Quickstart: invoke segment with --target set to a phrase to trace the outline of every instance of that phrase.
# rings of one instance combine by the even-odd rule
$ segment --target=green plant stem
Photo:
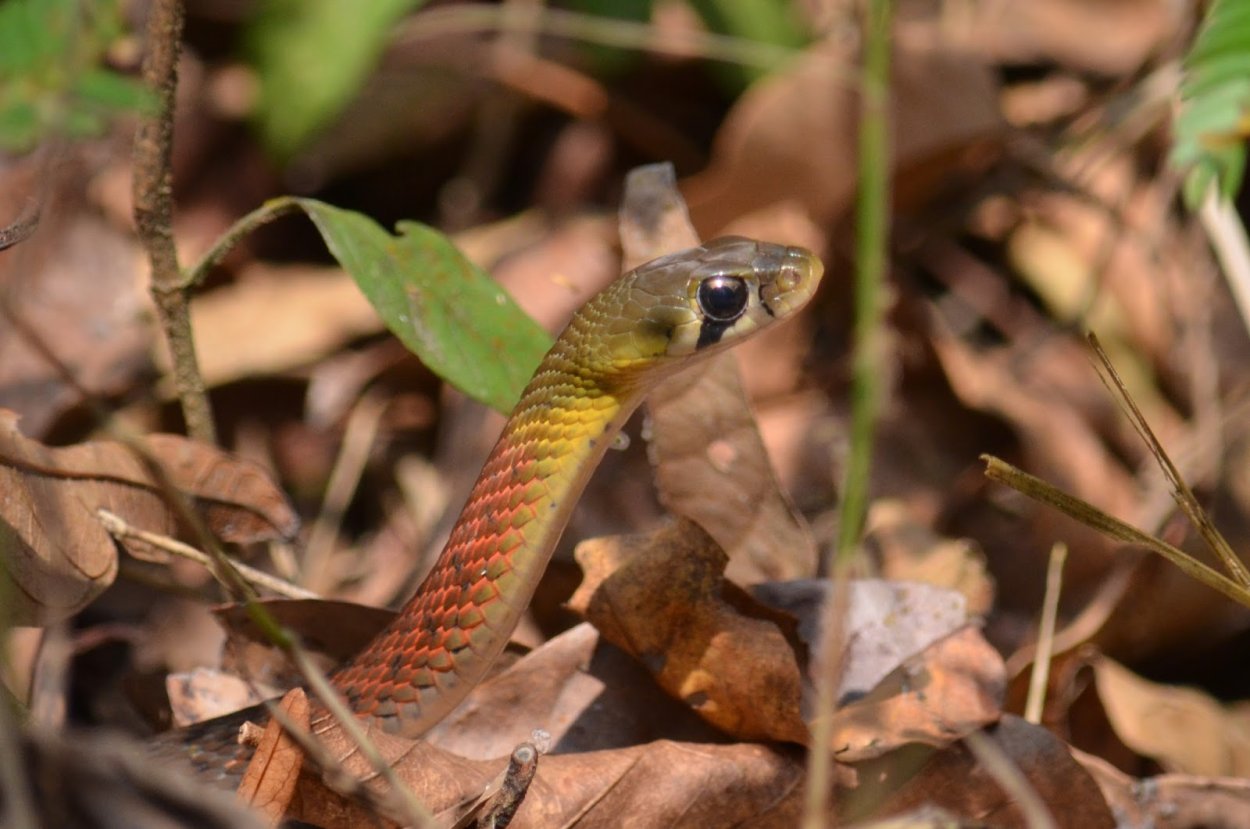
[[[216,445],[216,432],[203,378],[199,370],[191,328],[188,297],[182,278],[172,232],[172,182],[171,159],[177,69],[184,18],[182,0],[159,0],[151,5],[146,33],[146,52],[143,63],[143,78],[156,97],[157,105],[153,112],[142,117],[136,135],[134,151],[134,214],[138,236],[147,251],[151,266],[151,290],[169,347],[175,383],[189,436]]]
[[[837,544],[831,549],[825,568],[832,582],[822,609],[821,639],[817,656],[816,694],[803,825],[805,829],[819,829],[827,824],[832,760],[830,749],[836,689],[842,674],[846,581],[859,544],[868,503],[873,440],[883,374],[883,282],[885,277],[889,213],[889,103],[891,3],[887,0],[867,0],[863,40],[864,66],[861,78],[861,116],[858,139],[858,190],[856,212],[855,319],[850,446],[842,493],[841,517]]]
[[[859,186],[856,209],[855,321],[850,445],[843,487],[843,498],[836,555],[844,560],[855,556],[867,510],[873,439],[883,377],[882,333],[883,311],[882,295],[888,239],[889,197],[888,184],[889,0],[870,0],[861,97],[861,121],[858,144]]]
[[[189,289],[201,283],[212,268],[220,264],[225,257],[243,238],[265,224],[285,215],[302,211],[297,197],[283,196],[271,199],[239,219],[224,233],[193,267],[187,270],[182,282],[184,288]]]

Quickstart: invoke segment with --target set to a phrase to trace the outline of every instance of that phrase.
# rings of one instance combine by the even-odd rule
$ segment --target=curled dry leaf
[[[1099,699],[1116,734],[1129,748],[1156,761],[1167,771],[1212,776],[1247,776],[1250,772],[1250,706],[1225,706],[1197,689],[1163,685],[1145,680],[1112,660],[1099,657],[1092,665]]]
[[[12,622],[22,625],[41,624],[60,619],[82,608],[113,582],[117,569],[116,546],[94,513],[104,507],[137,527],[170,535],[178,526],[177,517],[167,506],[158,485],[142,461],[128,447],[116,442],[94,442],[52,449],[20,434],[14,414],[0,410],[0,535],[7,552],[1,559],[13,585]],[[193,499],[211,530],[225,540],[242,543],[294,534],[299,521],[283,495],[260,467],[189,439],[171,435],[153,435],[144,440],[147,450],[177,490]]]
[[[269,819],[272,825],[276,825],[289,810],[303,763],[303,751],[276,718],[270,718],[238,790],[239,799],[257,809]],[[285,695],[280,706],[295,728],[305,731],[309,728],[309,702],[303,689],[294,689]]]
[[[724,554],[696,525],[682,521],[650,536],[592,540],[579,545],[575,554],[587,577],[569,604],[592,621],[605,638],[638,658],[668,693],[684,701],[716,727],[739,738],[806,742],[808,733],[800,715],[803,681],[795,646],[777,622],[773,608],[798,618],[797,636],[810,643],[817,635],[826,582],[793,582],[758,586],[754,591],[767,607],[738,596],[723,578]],[[1006,677],[1002,659],[974,628],[967,626],[964,598],[956,592],[917,583],[907,584],[868,580],[851,583],[848,624],[849,643],[839,695],[847,704],[838,712],[833,745],[841,760],[874,757],[910,741],[942,746],[999,718]]]
[[[1132,778],[1102,758],[1072,749],[1073,757],[1082,764],[1098,784],[1106,800],[1118,817],[1120,826],[1149,827],[1156,829],[1187,829],[1200,826],[1250,826],[1250,780],[1235,778],[1204,777],[1180,774],[1168,774],[1142,779]]]
[[[751,617],[727,600],[723,573],[727,557],[711,538],[694,523],[681,520],[651,535],[589,540],[579,545],[574,554],[587,576],[568,604],[598,628],[604,638],[638,658],[668,693],[684,701],[715,727],[739,738],[805,742],[809,734],[800,714],[801,679],[795,651],[766,609]]]
[[[975,628],[967,627],[942,639],[899,667],[863,698],[837,709],[831,733],[831,746],[842,763],[878,757],[912,742],[942,747],[999,719],[1006,674],[1001,658]]]

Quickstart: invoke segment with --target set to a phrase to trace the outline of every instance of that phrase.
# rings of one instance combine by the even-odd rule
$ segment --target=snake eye
[[[712,276],[705,279],[699,284],[697,295],[699,305],[704,314],[713,321],[725,323],[734,321],[745,312],[749,298],[749,291],[744,279],[728,276]]]

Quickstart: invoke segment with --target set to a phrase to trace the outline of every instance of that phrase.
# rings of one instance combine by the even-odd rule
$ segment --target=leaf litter
[[[1236,550],[1246,549],[1244,334],[1207,253],[1153,168],[1163,113],[1119,93],[1168,50],[1182,12],[1174,5],[1044,1],[1023,11],[986,3],[944,17],[916,7],[898,21],[894,119],[896,239],[887,349],[892,359],[879,442],[869,543],[852,606],[870,608],[848,658],[837,734],[836,822],[866,826],[909,815],[930,825],[1023,825],[1029,819],[962,736],[983,734],[1030,785],[1058,826],[1189,826],[1247,822],[1240,700],[1250,698],[1240,656],[1250,616],[1151,558],[1133,561],[1094,533],[981,481],[978,454],[998,453],[1184,548],[1194,542],[1173,522],[1167,488],[1091,372],[1077,327],[1096,328],[1159,435]],[[401,778],[442,818],[473,808],[537,727],[551,736],[514,825],[620,825],[794,825],[801,807],[812,612],[823,592],[810,578],[820,544],[832,537],[845,429],[848,214],[854,183],[854,56],[835,38],[750,87],[715,123],[688,90],[708,90],[689,58],[621,66],[672,80],[638,96],[695,137],[708,164],[680,170],[694,225],[708,235],[730,230],[809,245],[823,254],[832,277],[804,320],[741,354],[746,391],[711,392],[689,380],[676,390],[716,404],[716,411],[657,404],[644,442],[607,458],[557,554],[516,650],[425,743],[377,739]],[[455,508],[494,427],[413,358],[384,352],[377,315],[342,292],[343,272],[326,267],[293,221],[267,229],[223,261],[197,301],[214,395],[230,448],[273,469],[280,488],[251,488],[251,467],[198,446],[158,456],[189,458],[183,487],[242,543],[294,531],[285,493],[311,524],[356,395],[365,390],[389,400],[322,576],[332,595],[392,601],[441,543],[439,520],[406,518],[406,498]],[[446,171],[437,136],[473,137],[473,110],[493,106],[465,72],[456,104],[436,77],[486,51],[484,39],[458,36],[463,56],[446,44],[415,60],[411,41],[394,45],[397,75],[373,79],[347,116],[293,155],[287,173],[329,204],[341,201],[316,183],[349,181],[365,158],[388,172],[359,187],[379,232],[403,216],[446,217],[471,260],[496,275],[550,332],[615,270],[611,223],[584,205],[613,206],[629,159],[639,146],[674,147],[673,133],[645,133],[655,113],[550,126],[521,125],[545,166],[501,185],[478,155],[447,190],[406,167],[393,139],[396,77],[428,91],[435,125],[408,106],[419,153]],[[163,533],[182,530],[120,446],[101,441],[81,396],[0,324],[0,402],[22,411],[22,436],[10,425],[9,493],[40,492],[8,526],[52,528],[18,545],[26,620],[69,618],[90,629],[118,618],[154,625],[165,599],[146,592],[129,558],[120,559],[91,511],[123,491],[142,493],[127,519]],[[74,156],[93,187],[3,256],[1,286],[12,313],[47,333],[82,386],[123,406],[150,430],[175,428],[150,386],[133,248],[113,180],[127,175]],[[191,114],[196,129],[179,129],[179,241],[202,247],[233,217],[285,190],[257,147],[230,130],[245,108]],[[1061,598],[1061,632],[1041,725],[1020,720],[1048,548],[1060,537],[1072,548]],[[380,803],[344,797],[288,765],[259,798],[318,825],[360,825]],[[387,616],[313,600],[273,610],[332,663]],[[233,633],[225,670],[281,687],[293,677],[235,608],[222,616]],[[89,689],[102,670],[134,689],[143,673],[123,647],[85,647],[71,665]],[[188,50],[184,76],[193,101],[223,94],[243,76],[211,53]],[[571,44],[544,100],[573,102],[580,82],[610,98],[616,91]],[[626,257],[643,258],[696,239],[679,215],[666,231],[624,242]],[[596,566],[574,601],[596,625],[580,624],[564,605],[581,579],[570,560],[577,540]],[[300,548],[256,562],[300,582]],[[219,682],[210,673],[185,702],[187,718],[200,716]],[[90,250],[109,277],[80,292],[81,250]],[[165,577],[181,589],[210,593],[180,564]],[[397,468],[424,468],[407,496],[395,486]],[[566,153],[585,151],[588,124],[599,144],[590,167]],[[413,185],[396,213],[386,185]],[[539,193],[548,215],[515,212]],[[748,396],[761,413],[759,428],[739,408]],[[464,140],[465,153],[489,152],[490,142]],[[649,490],[649,460],[658,466],[659,496]],[[496,61],[488,74],[535,63]]]

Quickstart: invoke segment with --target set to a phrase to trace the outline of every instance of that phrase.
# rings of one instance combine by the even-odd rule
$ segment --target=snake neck
[[[502,650],[528,603],[578,499],[598,461],[640,399],[635,393],[613,389],[574,358],[575,347],[563,338],[551,350],[529,384],[483,468],[442,553],[416,593],[393,622],[332,679],[357,714],[376,718],[386,731],[416,737],[448,713],[481,678]]]

